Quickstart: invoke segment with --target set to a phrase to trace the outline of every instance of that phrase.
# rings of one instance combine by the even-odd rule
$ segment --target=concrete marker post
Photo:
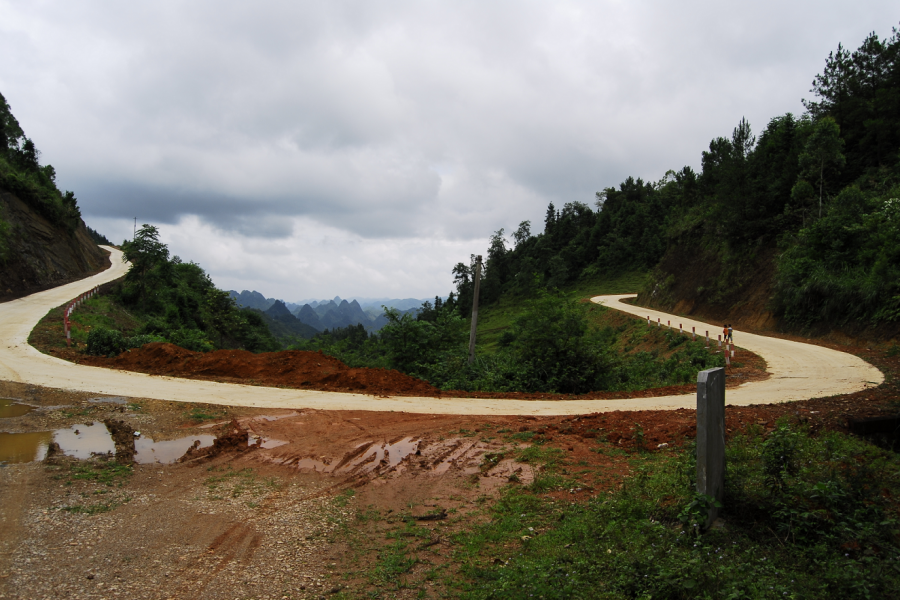
[[[706,332],[706,347],[709,348],[710,346],[710,342],[708,329]]]
[[[695,326],[692,326],[692,341],[695,341],[696,339],[696,330]]]
[[[725,471],[725,369],[720,367],[698,372],[697,395],[697,432],[696,437],[697,459],[697,493],[713,498],[718,503],[722,502],[724,495]],[[718,516],[721,510],[713,504],[708,511],[704,529],[709,528]]]

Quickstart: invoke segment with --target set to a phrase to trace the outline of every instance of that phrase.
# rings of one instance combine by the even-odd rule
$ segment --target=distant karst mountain
[[[412,298],[400,299],[364,298],[361,303],[358,299],[347,300],[337,296],[329,300],[305,300],[298,303],[291,303],[273,298],[267,298],[259,292],[245,290],[239,293],[233,290],[228,292],[239,306],[256,309],[262,312],[267,318],[267,322],[278,323],[277,332],[270,323],[270,328],[276,337],[284,337],[280,334],[290,331],[292,335],[308,338],[318,332],[362,324],[369,332],[379,331],[388,321],[384,314],[383,305],[404,312],[416,312],[424,301]],[[300,325],[305,326],[301,333]]]
[[[319,330],[301,321],[295,317],[281,300],[276,300],[268,309],[262,312],[265,321],[270,330],[275,337],[284,341],[289,341],[293,338],[299,337],[305,339],[309,339],[316,335]]]

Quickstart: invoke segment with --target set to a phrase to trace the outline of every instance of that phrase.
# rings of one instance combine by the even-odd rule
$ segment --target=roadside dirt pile
[[[393,370],[349,367],[337,359],[317,352],[289,351],[256,354],[241,350],[222,350],[206,353],[193,352],[167,343],[152,343],[122,354],[112,359],[93,357],[83,357],[78,362],[91,365],[161,375],[235,383],[384,395],[417,396],[439,396],[442,392],[423,381]]]

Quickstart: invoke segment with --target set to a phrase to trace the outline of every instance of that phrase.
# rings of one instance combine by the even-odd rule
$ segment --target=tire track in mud
[[[256,460],[303,472],[315,472],[338,480],[308,497],[323,497],[348,489],[357,489],[369,484],[379,485],[387,480],[407,476],[415,478],[441,478],[448,475],[474,476],[503,479],[516,475],[521,483],[527,484],[534,480],[533,466],[505,457],[513,451],[507,442],[462,438],[443,440],[417,439],[413,436],[402,435],[378,441],[358,438],[347,442],[352,448],[333,460],[323,456],[315,457],[308,452],[301,452],[284,447],[269,450],[263,455],[253,456]],[[503,457],[495,462],[484,462],[487,454]]]

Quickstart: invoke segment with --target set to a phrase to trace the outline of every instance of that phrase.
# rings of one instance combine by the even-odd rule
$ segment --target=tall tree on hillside
[[[122,247],[124,260],[129,261],[132,265],[125,278],[127,282],[136,284],[138,288],[138,295],[142,304],[146,305],[146,284],[151,271],[158,265],[167,261],[169,256],[169,252],[167,246],[159,240],[159,232],[157,228],[145,223],[136,233],[132,242],[124,241]]]
[[[11,150],[18,150],[19,146],[19,139],[24,138],[24,133],[11,111],[10,107],[1,93],[0,95],[0,152],[6,154]]]
[[[832,167],[838,169],[842,168],[846,163],[846,159],[842,153],[843,141],[840,137],[840,130],[836,121],[831,117],[823,117],[816,124],[803,152],[799,158],[801,168],[806,175],[816,177],[818,181],[819,201],[819,219],[822,215],[822,207],[824,191],[826,168]]]

